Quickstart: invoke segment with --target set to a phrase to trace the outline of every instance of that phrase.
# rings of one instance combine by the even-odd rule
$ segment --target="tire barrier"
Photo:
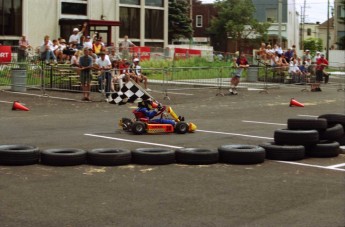
[[[265,149],[266,153],[266,159],[274,160],[289,161],[294,161],[301,160],[305,158],[305,147],[302,145],[278,145],[273,142],[268,142],[260,145],[258,145],[262,147]]]
[[[305,158],[305,156],[323,158],[338,156],[341,152],[340,145],[345,145],[345,134],[344,130],[345,120],[345,115],[341,114],[324,114],[315,119],[310,119],[294,118],[288,119],[288,129],[279,129],[274,131],[274,142],[268,142],[260,144],[259,146],[238,144],[223,145],[214,150],[199,148],[185,148],[174,150],[163,148],[138,148],[131,151],[126,149],[112,148],[100,148],[87,151],[81,149],[71,148],[48,149],[40,151],[38,147],[30,145],[0,145],[0,165],[25,165],[40,164],[55,166],[70,166],[88,164],[102,166],[111,166],[126,165],[132,163],[146,165],[164,165],[176,163],[198,165],[205,165],[218,163],[237,164],[241,164],[245,165],[262,163],[267,159],[271,160],[296,161]]]
[[[107,148],[101,148],[97,149],[94,149],[90,151],[87,152],[87,163],[92,165],[107,166],[111,166],[126,165],[131,163],[132,156],[130,150],[125,149]]]
[[[219,155],[220,154],[216,151],[211,150],[207,149],[197,148],[183,148],[175,151],[176,161],[177,163],[186,164],[193,164],[198,165],[213,164],[218,163]]]
[[[37,147],[29,145],[0,145],[0,165],[28,165],[35,164],[39,163],[39,156],[40,158],[39,150]]]
[[[256,164],[264,162],[265,156],[265,149],[261,147],[253,145],[247,145],[237,144],[235,145],[225,145],[221,146],[218,148],[219,154],[219,161],[223,163],[238,164]]]
[[[46,165],[59,166],[72,166],[86,164],[86,151],[82,150],[83,149],[67,148],[63,148],[61,149],[51,149],[43,150],[41,153],[41,163]]]

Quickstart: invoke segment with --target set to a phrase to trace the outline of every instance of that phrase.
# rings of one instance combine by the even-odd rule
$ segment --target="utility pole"
[[[278,24],[279,22],[278,28],[279,26],[278,35],[278,42],[280,46],[284,46],[282,44],[282,0],[278,0]]]
[[[327,32],[326,47],[326,59],[330,60],[329,59],[329,46],[330,26],[329,10],[330,8],[330,1],[328,0],[327,9]]]
[[[302,47],[299,49],[304,50],[304,41],[305,25],[305,18],[306,4],[306,0],[304,0],[304,4],[303,9],[301,7],[301,40],[300,45],[301,43],[300,47]]]

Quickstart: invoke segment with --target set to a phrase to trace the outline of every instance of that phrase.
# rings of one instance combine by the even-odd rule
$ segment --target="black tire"
[[[238,144],[234,145],[225,145],[221,146],[218,148],[219,156],[219,161],[223,163],[240,164],[256,164],[264,162],[265,158],[265,152],[264,148],[258,146],[250,145],[245,145]]]
[[[279,129],[274,131],[274,141],[276,144],[283,145],[301,145],[316,144],[319,140],[319,132],[316,130],[295,130],[283,129]]]
[[[132,129],[133,121],[131,119],[127,118],[122,118],[122,129],[125,131],[131,131]]]
[[[327,120],[329,125],[340,124],[342,124],[345,129],[345,114],[322,114],[324,115],[320,115],[319,118],[323,118]]]
[[[305,149],[303,145],[278,145],[273,142],[269,142],[259,145],[259,146],[264,148],[266,152],[266,159],[274,160],[291,161],[301,160],[304,159],[305,155]]]
[[[345,133],[343,136],[335,140],[336,141],[341,145],[339,146],[344,146],[345,144]]]
[[[330,157],[334,157],[338,156],[340,152],[339,143],[334,141],[326,141],[322,140],[317,144],[310,146],[306,146],[306,155],[312,157],[320,157],[325,158]]]
[[[0,165],[28,165],[35,164],[39,163],[39,150],[37,147],[29,145],[0,145]]]
[[[85,164],[86,162],[86,151],[80,149],[70,148],[62,148],[60,149],[47,149],[42,151],[41,154],[41,163],[46,165],[59,166],[71,166]]]
[[[175,126],[175,132],[179,134],[184,134],[188,132],[188,128],[189,128],[188,124],[185,122],[177,122]]]
[[[313,119],[309,118],[289,118],[287,122],[288,129],[293,130],[314,130],[312,129],[319,130],[325,130],[327,127],[327,120],[322,118]]]
[[[186,164],[194,164],[198,165],[211,164],[217,163],[219,158],[219,154],[218,151],[213,151],[208,149],[196,148],[181,148],[183,149],[178,149],[175,151],[176,157],[176,161],[177,163]]]
[[[341,124],[338,124],[331,126],[324,131],[319,132],[320,136],[320,140],[325,140],[334,141],[338,139],[339,139],[344,136],[344,129],[342,125]]]
[[[140,135],[145,133],[146,131],[146,127],[145,123],[140,121],[137,121],[133,123],[132,128],[132,132],[135,134]]]
[[[175,151],[169,149],[159,148],[138,148],[134,150],[132,150],[132,159],[133,163],[139,164],[150,165],[162,165],[175,163]]]
[[[125,149],[109,148],[97,148],[99,149],[94,149],[87,152],[87,162],[92,165],[107,166],[127,165],[131,163],[131,154],[130,150]]]

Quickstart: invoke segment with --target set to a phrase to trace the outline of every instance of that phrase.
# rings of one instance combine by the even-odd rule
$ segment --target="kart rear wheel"
[[[187,123],[183,122],[178,122],[175,126],[175,132],[179,134],[185,134],[188,130],[189,127]]]
[[[140,135],[145,133],[146,131],[146,127],[145,123],[144,123],[140,121],[137,121],[133,123],[132,128],[132,132],[135,134]]]
[[[131,131],[132,125],[133,125],[133,121],[131,119],[127,118],[122,118],[122,127],[124,131]]]

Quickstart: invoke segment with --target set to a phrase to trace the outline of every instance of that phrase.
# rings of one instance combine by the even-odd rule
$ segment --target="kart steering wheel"
[[[155,116],[161,115],[166,109],[166,106],[162,106],[162,109],[160,111],[159,110]]]

